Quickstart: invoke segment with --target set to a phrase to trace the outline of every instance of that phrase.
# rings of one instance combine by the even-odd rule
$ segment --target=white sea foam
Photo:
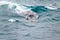
[[[0,6],[6,4],[8,4],[9,8],[13,8],[11,7],[16,6],[16,9],[21,11],[25,10],[27,10],[23,8],[27,8],[19,4],[12,2],[4,1],[0,1]]]
[[[56,7],[44,6],[49,9],[54,10],[59,9]]]
[[[10,19],[7,21],[12,22],[16,22],[16,20],[14,19]]]

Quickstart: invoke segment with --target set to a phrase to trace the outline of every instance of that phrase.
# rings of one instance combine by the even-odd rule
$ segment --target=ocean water
[[[36,3],[36,6],[34,2],[36,2],[35,1],[32,3],[31,4],[30,3],[26,3],[27,0],[26,1],[24,1],[26,4],[20,3],[26,6],[24,6],[32,10],[30,10],[35,12],[40,15],[39,19],[36,20],[39,20],[37,22],[29,22],[29,21],[27,21],[27,20],[20,16],[14,10],[15,7],[13,9],[8,9],[8,6],[7,5],[2,5],[2,6],[0,6],[0,40],[60,40],[60,8],[56,9],[56,10],[50,10],[51,9],[45,8],[45,6],[40,6],[40,5],[38,5],[39,4],[39,2],[38,3]],[[9,19],[14,19],[15,21],[14,22],[8,21]],[[23,0],[19,0],[19,1],[13,1],[13,2],[19,3],[19,1],[22,2]],[[56,3],[58,4],[57,6],[60,7],[58,6],[59,4],[58,4],[59,2],[57,1]],[[25,5],[28,4],[29,5],[30,4],[30,6]],[[46,4],[47,6],[49,3]],[[47,1],[47,2],[50,2],[50,1]],[[9,0],[10,2],[11,0]],[[43,2],[42,0],[41,1]],[[36,1],[37,2],[37,1]],[[58,2],[58,3],[57,3]],[[41,4],[42,5],[42,4]],[[45,4],[44,5],[45,5]],[[38,5],[38,6],[37,6]]]

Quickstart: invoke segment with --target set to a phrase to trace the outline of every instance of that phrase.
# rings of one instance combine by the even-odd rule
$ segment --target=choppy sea
[[[38,20],[38,22],[30,23],[32,22],[27,22],[26,19],[25,19],[17,14],[13,11],[15,9],[8,9],[7,5],[4,5],[0,6],[0,40],[60,40],[60,8],[56,10],[50,10],[44,7],[45,6],[41,6],[39,5],[38,7],[37,5],[39,4],[36,3],[37,4],[35,7],[35,4],[34,4],[33,3],[35,2],[31,3],[30,6],[25,6],[32,9],[30,10],[33,11],[40,15],[41,15]],[[12,19],[17,20],[15,22],[11,22],[7,20]],[[32,5],[31,7],[32,3],[33,5],[33,7]],[[14,1],[17,2],[19,1]],[[49,4],[48,2],[47,4]],[[40,4],[42,5],[44,4]],[[30,1],[31,0],[29,0],[29,1]],[[41,1],[42,1],[43,0],[41,0]],[[25,1],[24,0],[24,2],[25,2]],[[23,2],[21,2],[21,3],[22,3]],[[39,2],[38,1],[38,3],[39,3]],[[27,2],[27,4],[28,4],[28,3]],[[25,4],[24,3],[24,5],[25,5]],[[21,0],[20,0],[20,1],[21,1]]]

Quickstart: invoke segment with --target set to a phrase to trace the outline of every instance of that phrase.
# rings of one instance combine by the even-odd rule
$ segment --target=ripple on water
[[[60,21],[60,17],[58,16],[51,19],[55,21]]]

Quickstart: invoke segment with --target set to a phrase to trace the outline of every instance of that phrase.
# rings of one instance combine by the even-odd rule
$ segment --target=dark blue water
[[[26,21],[27,20],[22,17],[16,14],[17,13],[13,10],[15,9],[8,9],[7,5],[3,5],[1,6],[0,7],[0,40],[60,40],[60,9],[54,10],[50,10],[46,8],[43,6],[28,6],[26,7],[31,8],[31,10],[35,12],[40,15],[41,15],[38,20],[38,22],[33,23]],[[13,22],[7,21],[10,19],[13,19],[18,21]]]

